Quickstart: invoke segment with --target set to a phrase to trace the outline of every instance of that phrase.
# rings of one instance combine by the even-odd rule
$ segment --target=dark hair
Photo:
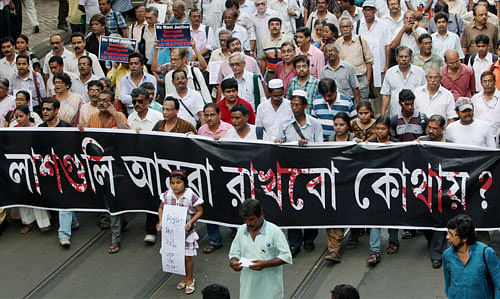
[[[221,88],[223,92],[227,89],[232,88],[234,88],[238,90],[238,83],[236,79],[234,78],[226,78],[228,79],[224,79],[221,84]]]
[[[30,60],[28,55],[24,54],[18,54],[16,58],[16,62],[17,64],[18,60],[22,58],[22,59],[26,59],[29,64],[29,62]]]
[[[449,14],[449,7],[447,3],[441,0],[437,2],[434,7],[434,12],[436,13],[441,12],[445,12],[443,13]]]
[[[70,41],[71,40],[75,37],[81,37],[84,42],[85,42],[85,36],[80,32],[73,32],[71,35]]]
[[[105,89],[107,90],[103,90],[99,93],[101,94],[99,95],[104,94],[109,96],[111,101],[113,101],[115,97],[115,93],[114,95],[113,91],[109,90]]]
[[[54,83],[56,79],[60,79],[67,87],[68,89],[71,88],[72,82],[72,81],[68,74],[67,74],[63,72],[59,72],[59,73],[54,74],[53,79],[53,83]]]
[[[292,95],[290,99],[290,101],[291,101],[296,98],[300,99],[303,105],[307,105],[308,103],[307,98],[302,96],[294,95],[296,96]]]
[[[192,13],[196,12],[200,12],[202,15],[203,17],[203,14],[201,10],[199,8],[195,7],[191,9],[189,13],[189,17],[190,15],[191,17]]]
[[[349,130],[347,131],[350,131],[351,127],[351,123],[350,118],[348,114],[342,111],[340,112],[338,112],[334,117],[333,122],[335,122],[335,120],[339,118],[346,122]]]
[[[423,42],[423,40],[428,38],[432,39],[432,36],[431,35],[427,33],[424,33],[420,35],[418,39],[418,42],[421,43]]]
[[[339,31],[336,25],[332,23],[326,23],[325,26],[326,26],[333,32],[333,36],[336,40],[339,36]]]
[[[141,84],[140,87],[145,89],[150,90],[152,89],[155,90],[155,87],[153,83],[149,82],[145,82]]]
[[[356,109],[357,111],[364,107],[368,108],[369,111],[373,113],[373,108],[371,102],[367,100],[362,100],[357,104]]]
[[[106,17],[104,16],[100,13],[93,15],[90,20],[90,24],[91,23],[95,21],[101,23],[101,25],[107,26],[106,25]]]
[[[288,46],[286,45],[293,47],[291,48],[295,49],[295,46],[293,42],[288,41],[284,42],[283,42],[280,47],[281,50],[284,46]]]
[[[461,239],[467,238],[466,244],[471,245],[475,243],[476,239],[475,224],[470,216],[463,214],[461,214],[454,217],[447,222],[447,229],[455,229],[457,233]]]
[[[132,58],[139,58],[140,63],[143,65],[145,62],[144,56],[142,54],[135,52],[131,53],[128,57],[128,61],[130,62]]]
[[[441,12],[439,12],[435,14],[434,18],[434,22],[437,23],[439,19],[445,19],[447,23],[448,21],[449,23],[449,18],[447,13]]]
[[[171,96],[167,96],[164,100],[164,103],[168,101],[172,101],[174,104],[174,106],[175,110],[179,110],[180,106],[179,100],[176,98]]]
[[[59,56],[52,56],[49,60],[49,65],[54,62],[58,64],[59,65],[63,65],[64,63],[63,58]]]
[[[237,40],[239,43],[240,41],[240,45],[241,45],[241,41],[239,40],[240,39],[234,36],[233,36],[229,38],[228,39],[226,42],[226,44],[229,48],[229,44]]]
[[[59,109],[60,107],[60,103],[56,98],[52,97],[49,97],[45,99],[41,102],[40,108],[43,107],[43,104],[48,103],[53,105],[54,109]]]
[[[249,110],[245,105],[241,104],[236,104],[231,108],[231,112],[236,112],[238,111],[242,113],[243,115],[244,116],[249,115]]]
[[[238,10],[240,7],[240,5],[238,0],[228,0],[225,2],[225,6],[228,10],[228,8],[234,8],[235,5]]]
[[[483,34],[478,34],[480,35],[477,35],[475,39],[475,43],[477,44],[481,42],[487,45],[489,45],[490,39],[487,35]]]
[[[481,74],[480,78],[482,81],[483,77],[490,75],[493,76],[493,80],[496,81],[496,77],[493,71],[491,71],[487,70],[489,71],[485,71],[482,73]]]
[[[374,125],[381,124],[385,125],[386,127],[390,129],[391,128],[390,117],[386,116],[387,115],[382,115],[377,118],[374,124]]]
[[[306,38],[309,37],[311,37],[311,30],[307,27],[299,27],[296,31],[296,33],[303,33]]]
[[[434,114],[429,118],[428,122],[439,122],[439,126],[442,128],[445,127],[446,123],[446,119],[441,115],[437,114]]]
[[[31,113],[31,111],[30,111],[28,106],[26,105],[20,105],[16,107],[13,111],[13,113],[18,110],[22,112],[27,115]],[[33,117],[30,116],[29,119],[30,122],[34,123],[34,121]]]
[[[282,25],[282,21],[281,18],[277,17],[274,17],[270,18],[268,22],[268,26],[269,26],[271,22],[276,21],[277,21],[281,24],[279,25]]]
[[[132,98],[136,98],[141,95],[144,95],[146,100],[150,99],[149,98],[149,95],[147,90],[143,88],[139,87],[140,88],[136,88],[132,89],[131,94],[130,94]]]
[[[15,46],[15,40],[10,36],[6,36],[0,39],[0,45],[4,45],[2,44],[9,42],[11,43],[11,45]]]
[[[18,38],[22,38],[26,43],[29,43],[29,39],[28,36],[24,35],[25,34],[21,34],[16,38],[16,42]]]
[[[399,93],[399,102],[403,102],[405,100],[415,100],[415,96],[413,92],[409,89],[402,89]]]
[[[332,296],[332,298],[339,299],[358,299],[360,298],[359,293],[357,289],[350,285],[345,284],[341,284],[336,286],[335,287],[331,292]]]
[[[93,66],[93,62],[89,55],[82,55],[78,60],[79,63],[81,61],[79,60],[86,59],[87,59],[89,64],[89,66]]]
[[[217,104],[213,103],[209,103],[205,104],[203,108],[203,111],[204,113],[207,108],[211,108],[215,109],[216,113],[220,113],[220,108]]]
[[[318,90],[321,95],[324,96],[326,93],[331,92],[335,93],[337,90],[336,84],[334,80],[330,78],[323,78],[325,79],[321,79],[318,85]]]
[[[213,284],[206,286],[202,291],[202,299],[230,299],[230,294],[228,288],[224,286],[217,284]]]
[[[476,4],[473,8],[472,10],[473,12],[473,16],[476,16],[476,10],[478,7],[482,7]],[[479,1],[478,2],[479,4]]]
[[[172,76],[172,81],[174,81],[174,78],[175,74],[179,73],[183,73],[185,76],[187,80],[187,74],[185,70],[183,69],[177,69],[173,71]]]
[[[20,93],[24,95],[26,99],[27,102],[30,102],[31,98],[30,97],[30,93],[24,90],[19,90],[16,94],[16,96]]]
[[[0,78],[0,84],[4,85],[6,89],[8,89],[10,85],[9,80],[5,78]]]
[[[179,170],[173,170],[170,174],[170,179],[174,178],[178,178],[183,181],[185,186],[183,187],[187,188],[188,186],[188,181],[186,171],[182,169],[177,169]]]
[[[92,86],[96,86],[100,88],[100,90],[104,90],[102,89],[104,88],[102,83],[98,80],[92,80],[88,83],[87,88],[88,89]]]
[[[307,63],[308,66],[310,66],[310,61],[308,57],[304,55],[299,55],[295,57],[294,56],[293,65],[295,69],[297,63],[299,62],[303,62]]]
[[[413,58],[413,51],[412,49],[408,47],[403,45],[404,46],[398,46],[395,51],[396,52],[396,56],[398,56],[400,52],[400,51],[404,50],[408,50],[411,58],[412,56]]]
[[[251,215],[258,217],[262,214],[263,210],[260,201],[256,199],[255,200],[251,199],[246,199],[241,205],[239,209],[240,216],[244,217],[247,216],[253,216]]]
[[[232,8],[228,8],[226,9],[225,9],[223,13],[223,17],[227,14],[228,14],[232,13],[232,17],[235,18],[237,18],[238,14],[238,11]]]

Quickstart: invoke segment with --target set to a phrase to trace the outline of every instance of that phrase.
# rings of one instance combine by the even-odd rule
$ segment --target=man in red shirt
[[[458,52],[453,49],[449,49],[445,51],[444,57],[446,65],[441,68],[442,74],[442,80],[441,85],[445,88],[452,92],[454,97],[455,101],[460,97],[466,97],[470,98],[475,92],[475,80],[474,73],[472,69],[466,65],[460,62]]]
[[[224,98],[216,103],[219,106],[221,115],[220,119],[225,122],[232,123],[231,116],[231,108],[237,104],[241,104],[247,107],[249,111],[249,117],[248,124],[255,124],[255,114],[253,109],[251,105],[246,101],[238,97],[238,82],[233,78],[229,78],[222,81],[221,86],[222,91]]]

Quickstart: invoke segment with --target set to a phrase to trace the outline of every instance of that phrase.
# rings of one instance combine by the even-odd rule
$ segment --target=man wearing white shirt
[[[436,114],[440,115],[446,119],[449,125],[457,116],[455,109],[455,103],[454,98],[451,92],[444,88],[441,84],[442,75],[440,67],[436,65],[432,65],[428,70],[426,76],[427,84],[415,89],[414,93],[416,98],[414,103],[416,111],[423,113],[430,116]]]
[[[9,79],[12,77],[17,70],[16,63],[16,57],[17,55],[15,51],[15,42],[12,38],[8,36],[9,37],[4,37],[0,40],[0,44],[2,53],[5,57],[0,60],[0,78]]]
[[[65,64],[69,64],[66,71],[73,73],[78,73],[78,61],[80,57],[85,56],[89,56],[92,61],[92,71],[94,75],[100,78],[105,76],[101,66],[97,57],[97,56],[85,50],[86,43],[85,38],[83,34],[79,32],[74,32],[71,36],[71,42],[74,52],[74,56],[67,60]]]
[[[204,101],[200,94],[196,91],[187,87],[187,73],[182,69],[178,69],[173,71],[172,76],[172,81],[176,91],[167,95],[179,99],[180,106],[178,114],[178,117],[182,119],[191,123],[195,128],[199,119],[202,125],[204,123],[203,118],[203,113]]]
[[[244,70],[245,66],[245,55],[239,51],[238,53],[234,53],[229,56],[229,63],[234,74],[229,75],[224,79],[231,78],[235,78],[238,82],[238,96],[250,103],[255,112],[260,103],[266,102],[266,96],[263,88],[261,76]],[[258,77],[257,79],[254,79],[254,75]],[[255,90],[256,87],[259,90]],[[254,84],[257,83],[257,86]]]
[[[83,56],[79,58],[78,63],[79,74],[76,78],[72,79],[71,91],[81,95],[86,104],[90,101],[87,91],[88,91],[88,82],[95,80],[99,80],[99,78],[91,73],[92,67],[92,61],[89,56]]]
[[[469,59],[468,66],[472,68],[474,72],[476,89],[478,92],[483,90],[481,80],[481,76],[484,71],[489,71],[490,65],[494,63],[498,60],[498,56],[489,52],[488,53],[489,43],[489,37],[483,34],[479,34],[475,38],[477,53],[472,55]]]
[[[198,8],[201,12],[203,19],[202,23],[205,25],[215,29],[220,27],[222,17],[225,7],[225,0],[199,0],[198,3]]]
[[[432,48],[432,52],[440,57],[444,57],[444,52],[448,49],[454,49],[458,52],[460,60],[465,58],[461,45],[459,37],[455,33],[448,31],[448,15],[443,12],[439,12],[433,17],[438,31],[431,34],[433,43]]]
[[[363,19],[363,10],[361,7],[357,6],[354,5],[355,0],[343,0],[338,2],[341,8],[342,12],[342,16],[347,16],[351,18],[353,22],[354,23],[355,23],[359,20]],[[375,8],[375,2],[374,4],[373,2],[374,6]]]
[[[241,104],[237,104],[231,108],[231,118],[233,127],[228,130],[225,135],[222,139],[239,139],[254,140],[258,139],[257,137],[256,130],[255,126],[248,124],[249,115],[249,111],[247,107]]]
[[[212,48],[213,34],[213,30],[212,28],[201,23],[202,18],[201,11],[197,8],[193,8],[189,13],[189,19],[191,24],[191,28],[190,30],[191,34],[191,38],[195,40],[196,47],[202,56],[206,56],[210,52]],[[196,58],[192,49],[190,49],[191,55],[195,61]]]
[[[135,52],[129,55],[128,59],[131,72],[122,78],[120,84],[120,100],[123,104],[127,106],[127,110],[130,115],[133,112],[132,99],[130,94],[133,89],[139,87],[142,83],[146,82],[150,82],[154,84],[156,91],[157,81],[154,76],[144,72],[144,57],[140,54]]]
[[[483,90],[472,97],[471,101],[474,107],[474,116],[479,120],[487,121],[491,123],[494,129],[495,135],[496,137],[496,133],[500,127],[500,91],[496,89],[495,82],[495,76],[493,72],[489,71],[484,71],[481,75],[480,79]]]
[[[242,27],[236,24],[236,20],[238,16],[238,12],[232,8],[225,10],[223,15],[224,25],[218,28],[214,36],[214,40],[212,43],[212,50],[218,49],[219,43],[219,32],[225,29],[230,31],[233,37],[237,38],[242,42],[243,48],[245,52],[251,52],[249,38],[247,31]]]
[[[402,27],[404,22],[403,19],[403,13],[407,10],[402,8],[399,0],[377,0],[376,4],[377,8],[377,13],[379,17],[388,23],[391,34],[391,38],[397,33],[398,29]]]
[[[495,134],[493,126],[489,122],[477,119],[474,119],[474,108],[470,99],[465,97],[459,97],[455,103],[456,111],[460,120],[449,125],[446,130],[446,139],[450,142],[485,147],[492,148],[496,148],[495,139]]]
[[[284,85],[282,79],[273,79],[269,81],[268,87],[270,95],[270,99],[261,103],[257,108],[256,121],[256,125],[257,129],[262,128],[264,130],[271,140],[277,139],[280,134],[280,124],[284,121],[293,119],[293,113],[290,106],[290,101],[284,97]]]
[[[278,17],[278,13],[271,9],[267,8],[267,0],[255,0],[255,4],[257,8],[257,13],[251,16],[255,30],[257,58],[259,62],[262,57],[262,40],[271,34],[268,25],[269,19],[274,17]],[[251,50],[254,51],[254,49]]]
[[[239,2],[240,6],[240,10],[249,16],[252,15],[257,12],[257,8],[256,8],[253,0],[240,0]]]
[[[147,90],[143,88],[136,88],[131,91],[132,102],[135,111],[129,115],[127,121],[131,129],[151,131],[157,122],[163,120],[163,115],[159,112],[148,108],[149,100],[149,95]]]
[[[391,47],[393,50],[400,46],[406,46],[410,48],[414,52],[419,51],[418,42],[418,38],[420,34],[426,33],[425,29],[419,27],[419,23],[416,19],[416,12],[409,10],[404,13],[403,22],[403,26],[400,27],[393,32]]]
[[[45,57],[44,60],[43,72],[44,80],[47,81],[49,76],[50,70],[49,65],[49,61],[52,56],[58,56],[62,57],[64,61],[73,59],[74,54],[68,50],[64,48],[64,43],[61,34],[55,33],[50,36],[50,44],[52,51],[48,52]],[[68,65],[65,65],[65,71],[71,71]]]
[[[79,11],[85,12],[87,26],[91,25],[90,24],[90,21],[93,16],[100,13],[99,7],[98,0],[79,0],[78,7]]]
[[[296,26],[296,21],[300,16],[301,12],[296,0],[271,0],[268,4],[269,8],[277,13],[277,17],[281,18],[282,24],[282,33],[289,34],[293,36],[295,34]]]
[[[382,73],[386,72],[390,65],[390,54],[391,34],[389,26],[386,22],[381,19],[376,17],[376,8],[375,1],[368,0],[363,3],[362,12],[364,16],[355,26],[355,33],[362,37],[368,43],[369,47],[373,54],[374,60],[372,68],[373,70],[373,81],[375,87],[381,87],[382,83]],[[380,108],[375,110],[380,111]]]

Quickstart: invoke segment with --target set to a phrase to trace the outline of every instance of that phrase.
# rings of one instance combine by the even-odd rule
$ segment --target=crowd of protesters
[[[195,134],[221,139],[258,139],[276,142],[297,142],[301,147],[313,142],[337,142],[348,141],[386,143],[412,141],[450,142],[493,148],[497,148],[500,125],[500,45],[498,27],[498,3],[484,0],[364,0],[253,0],[145,1],[168,5],[166,15],[161,15],[157,7],[145,3],[134,7],[130,0],[60,0],[58,29],[72,31],[69,48],[60,33],[50,35],[50,50],[42,61],[29,51],[31,33],[21,34],[21,7],[27,8],[34,35],[40,31],[33,0],[2,0],[0,4],[0,44],[2,56],[0,60],[0,127],[53,127],[112,128]],[[0,212],[0,221],[7,217],[22,221],[21,233],[25,234],[37,226],[44,232],[57,225],[60,245],[70,247],[72,231],[80,226],[74,212],[50,213],[39,209],[21,208]],[[99,41],[103,35],[129,38],[137,40],[137,51],[128,57],[128,64],[99,60]],[[191,26],[191,48],[159,48],[154,26],[160,19],[169,24],[185,23]],[[314,229],[288,231],[288,248],[294,257],[302,250],[312,252],[318,231]],[[99,227],[112,230],[109,254],[120,251],[121,232],[127,223],[126,217],[98,214]],[[443,251],[447,248],[446,233],[426,231],[432,267],[441,268]],[[327,229],[328,250],[327,261],[339,262],[344,229]],[[368,263],[374,266],[381,261],[380,229],[371,229]],[[387,253],[394,254],[400,249],[399,237],[413,238],[417,231],[389,230]],[[202,251],[208,254],[223,246],[218,225],[206,225],[210,243]],[[158,217],[147,214],[145,243],[156,242]],[[364,230],[352,229],[346,249],[355,248]]]

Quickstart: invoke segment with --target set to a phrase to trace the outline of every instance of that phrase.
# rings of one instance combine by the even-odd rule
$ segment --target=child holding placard
[[[161,202],[158,212],[159,218],[159,222],[157,227],[157,231],[161,231],[161,225],[163,216],[164,205],[176,205],[188,208],[185,229],[186,229],[185,248],[185,264],[186,274],[184,280],[178,283],[177,288],[179,290],[186,288],[186,294],[192,294],[195,290],[195,280],[193,277],[193,268],[194,266],[192,256],[197,256],[198,241],[199,237],[195,229],[195,223],[203,214],[203,207],[202,209],[203,200],[196,195],[188,186],[187,176],[184,170],[176,170],[171,172],[170,177],[170,186],[171,188],[160,196]]]

